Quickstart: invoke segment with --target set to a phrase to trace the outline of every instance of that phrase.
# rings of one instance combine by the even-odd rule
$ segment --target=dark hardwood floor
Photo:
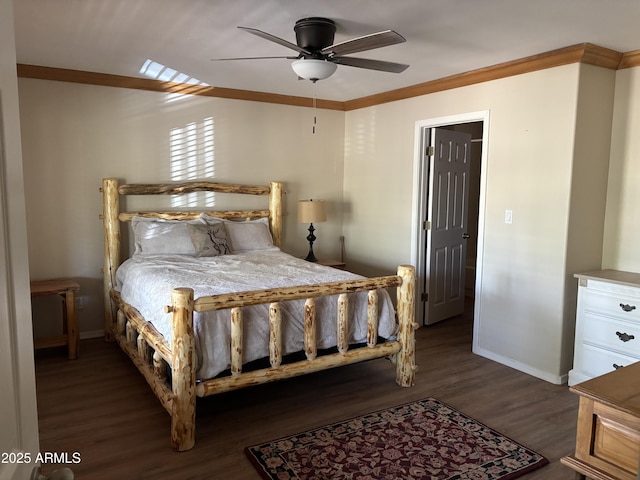
[[[199,400],[197,408],[196,446],[193,450],[181,453],[172,451],[169,444],[169,417],[135,368],[115,344],[96,339],[81,341],[79,359],[67,360],[63,349],[39,351],[36,356],[36,370],[41,452],[79,453],[80,463],[70,466],[79,480],[192,479],[260,479],[242,452],[246,446],[425,397],[435,397],[546,456],[551,464],[520,478],[524,480],[571,480],[574,472],[559,463],[561,457],[573,452],[578,399],[566,386],[553,385],[471,353],[472,331],[471,307],[469,313],[417,331],[417,386],[403,389],[395,384],[395,368],[386,360],[377,360]],[[43,473],[49,473],[60,465],[43,465]]]

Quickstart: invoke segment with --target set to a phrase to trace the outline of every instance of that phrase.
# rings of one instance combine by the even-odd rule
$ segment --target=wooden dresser
[[[638,464],[640,457],[640,362],[639,362],[571,387],[571,391],[580,395],[575,454],[561,459],[562,463],[576,471],[579,476],[585,476],[595,480],[637,480]]]
[[[607,373],[640,360],[640,274],[613,270],[602,270],[574,275],[578,280],[578,300],[577,304],[573,369],[569,373],[569,382],[570,386]]]

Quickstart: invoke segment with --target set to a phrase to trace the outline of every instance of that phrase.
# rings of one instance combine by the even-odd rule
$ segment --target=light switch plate
[[[512,224],[513,220],[513,214],[512,210],[505,210],[505,223],[508,224]]]

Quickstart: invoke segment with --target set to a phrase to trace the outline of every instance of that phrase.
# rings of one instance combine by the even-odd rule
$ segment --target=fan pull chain
[[[317,119],[316,108],[316,82],[313,82],[313,119],[312,134],[314,134],[315,136],[316,130]]]

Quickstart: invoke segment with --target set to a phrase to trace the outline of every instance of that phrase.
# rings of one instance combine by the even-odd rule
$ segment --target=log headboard
[[[105,319],[106,325],[112,325],[114,314],[110,294],[116,279],[116,271],[121,262],[121,222],[129,222],[135,216],[155,218],[187,220],[196,218],[202,213],[226,219],[239,219],[268,218],[274,244],[280,247],[282,239],[282,211],[283,187],[281,182],[272,182],[267,186],[256,186],[207,182],[190,182],[163,184],[120,184],[117,178],[104,178],[102,184],[104,236],[104,262],[103,273],[104,277]],[[128,212],[120,210],[120,196],[133,195],[177,195],[188,194],[194,192],[211,192],[268,196],[268,209],[260,210],[208,210]]]

